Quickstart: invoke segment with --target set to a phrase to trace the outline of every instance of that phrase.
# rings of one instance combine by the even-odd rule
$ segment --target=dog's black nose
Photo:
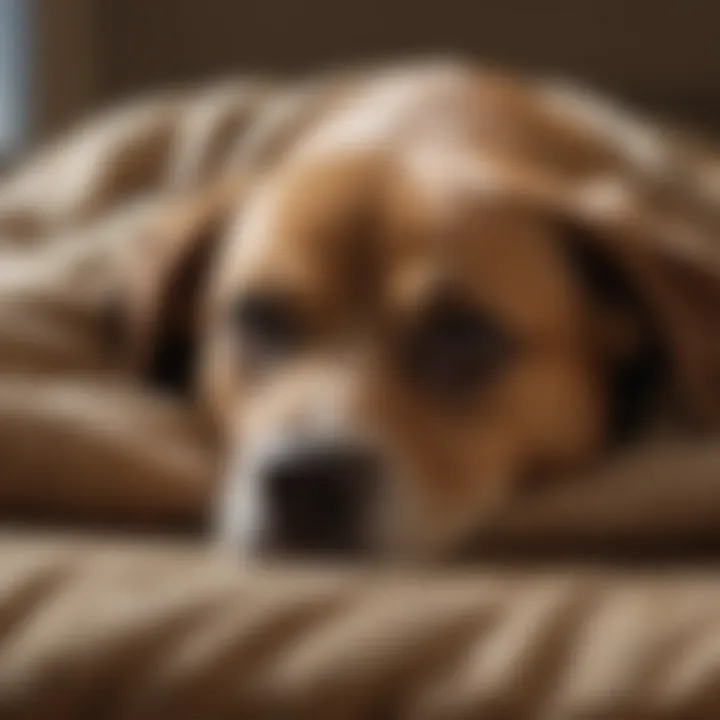
[[[268,462],[263,478],[269,523],[269,546],[282,552],[344,553],[360,550],[365,542],[368,529],[368,511],[375,493],[379,473],[377,457],[367,449],[356,446],[333,444],[302,445],[277,455]]]

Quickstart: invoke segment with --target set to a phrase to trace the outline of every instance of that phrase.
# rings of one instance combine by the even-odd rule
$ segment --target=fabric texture
[[[652,577],[620,572],[476,570],[472,575],[359,572],[289,568],[243,568],[187,548],[13,537],[0,541],[3,572],[0,590],[0,716],[8,718],[106,717],[119,718],[276,717],[295,718],[467,718],[471,717],[576,718],[713,718],[720,698],[718,578],[715,573],[679,572]]]

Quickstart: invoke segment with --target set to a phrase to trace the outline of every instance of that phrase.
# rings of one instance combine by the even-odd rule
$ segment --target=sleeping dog
[[[483,522],[514,497],[595,462],[617,442],[627,442],[665,415],[683,417],[688,427],[712,427],[720,412],[720,358],[717,329],[720,294],[716,163],[703,151],[580,90],[503,75],[462,63],[429,63],[369,72],[303,87],[260,130],[242,170],[195,195],[160,225],[137,273],[132,312],[137,366],[157,379],[191,390],[212,416],[225,447],[225,473],[218,499],[218,532],[225,541],[250,553],[359,553],[418,557],[441,556],[460,548]]]

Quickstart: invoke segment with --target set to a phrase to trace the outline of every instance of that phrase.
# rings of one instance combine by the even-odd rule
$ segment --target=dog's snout
[[[376,455],[368,449],[349,444],[327,444],[305,445],[287,451],[269,460],[263,478],[271,529],[271,544],[283,551],[310,550],[317,552],[338,551],[351,551],[361,546],[367,529],[368,509],[375,494],[379,473],[379,464]]]

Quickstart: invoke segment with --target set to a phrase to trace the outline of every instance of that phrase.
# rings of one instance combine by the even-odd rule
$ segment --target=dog
[[[223,542],[250,554],[359,554],[374,557],[447,557],[471,541],[474,531],[516,497],[597,462],[619,443],[631,441],[662,417],[680,418],[693,431],[716,426],[720,412],[720,267],[716,161],[709,151],[578,89],[502,73],[465,62],[433,62],[376,70],[299,89],[264,126],[238,172],[195,194],[158,227],[136,273],[131,297],[132,361],[137,372],[192,394],[213,419],[224,447],[225,471],[217,502],[217,531]]]

